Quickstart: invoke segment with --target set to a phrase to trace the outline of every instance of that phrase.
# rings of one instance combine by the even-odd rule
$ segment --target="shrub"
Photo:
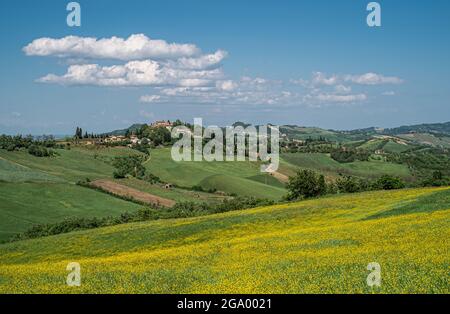
[[[396,189],[400,189],[405,187],[405,184],[401,178],[395,177],[387,175],[384,175],[381,177],[376,181],[375,180],[374,187],[377,189],[389,190]]]
[[[28,147],[28,153],[37,157],[49,157],[54,155],[56,153],[50,149],[45,148],[45,147],[34,144],[33,144]]]
[[[134,213],[130,213],[126,212],[116,217],[92,218],[70,218],[57,223],[36,225],[32,226],[29,230],[15,236],[9,241],[14,241],[41,237],[71,232],[80,230],[97,228],[102,227],[133,222],[137,222],[167,218],[174,218],[189,217],[249,208],[258,206],[273,205],[274,201],[243,197],[230,200],[226,200],[219,204],[213,205],[205,203],[185,202],[178,203],[171,208],[163,208],[159,209],[147,208],[142,208]]]
[[[341,193],[355,193],[361,191],[361,184],[360,180],[352,176],[345,176],[338,178],[336,182],[337,188]]]
[[[450,181],[449,178],[444,177],[441,171],[434,171],[430,177],[422,181],[421,185],[424,186],[435,186],[433,187],[445,186],[450,185]]]
[[[301,198],[309,198],[319,196],[325,194],[327,190],[327,188],[324,177],[311,170],[302,170],[297,172],[297,173],[294,177],[290,177],[287,186],[289,192],[285,199],[289,200],[293,200]]]
[[[137,178],[143,178],[145,175],[145,167],[142,165],[140,156],[129,156],[125,157],[116,157],[113,162],[113,166],[117,169],[113,173],[114,178],[123,178],[127,175],[131,175]]]

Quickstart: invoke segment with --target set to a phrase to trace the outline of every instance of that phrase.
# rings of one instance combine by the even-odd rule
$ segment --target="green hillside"
[[[7,160],[0,157],[0,182],[63,182],[64,180],[60,178],[53,176],[41,171],[37,171],[13,162]]]
[[[352,138],[343,133],[338,131],[328,130],[316,127],[303,127],[292,125],[284,125],[280,127],[280,133],[286,134],[288,138],[293,139],[301,140],[305,140],[309,138],[313,138],[315,139],[320,137],[325,138],[330,141],[341,142],[345,142],[350,140]]]
[[[448,241],[442,241],[450,236],[448,226],[450,218],[450,188],[431,189],[427,188],[343,195],[293,203],[186,219],[176,219],[127,224],[0,245],[0,293],[265,293],[449,293],[448,266],[450,262]],[[64,283],[67,275],[66,267],[69,262],[81,263],[81,287],[69,287]],[[381,287],[369,287],[366,283],[368,263],[380,263],[382,282]],[[436,205],[428,206],[432,200]]]
[[[260,171],[260,164],[248,161],[242,162],[176,162],[172,160],[170,153],[170,148],[164,148],[151,150],[151,158],[145,165],[150,172],[159,177],[164,181],[187,187],[198,185],[206,189],[215,189],[229,193],[234,193],[241,195],[278,199],[282,197],[286,192],[284,188],[280,187],[279,182],[274,183],[273,178],[268,175],[263,175]],[[261,182],[261,176],[267,176],[267,184]],[[256,181],[255,176],[258,178]]]
[[[349,163],[340,163],[331,158],[328,154],[314,153],[286,153],[281,155],[282,163],[280,171],[290,175],[292,175],[296,168],[311,169],[322,172],[330,177],[335,177],[340,174],[347,175],[351,175],[366,178],[376,178],[385,174],[394,175],[408,179],[411,177],[411,173],[406,165],[392,163],[381,161],[357,161]]]
[[[382,147],[383,151],[390,153],[401,153],[406,151],[414,147],[415,146],[410,145],[400,144],[396,142],[392,141],[389,141]]]
[[[92,178],[102,178],[110,176],[113,171],[113,167],[100,160],[95,159],[92,155],[85,153],[80,150],[60,150],[56,151],[61,155],[50,158],[39,158],[31,155],[24,151],[20,151],[8,152],[4,150],[0,150],[0,157],[13,161],[16,163],[34,170],[45,172],[50,175],[64,179],[73,182],[83,179],[87,177]]]
[[[0,241],[9,239],[14,234],[25,231],[34,225],[39,224],[59,222],[70,217],[94,217],[117,216],[121,213],[128,211],[131,212],[138,210],[142,206],[115,198],[103,193],[71,184],[61,183],[10,183],[0,182]]]

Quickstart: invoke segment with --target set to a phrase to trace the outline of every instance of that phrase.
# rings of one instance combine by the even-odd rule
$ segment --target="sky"
[[[381,7],[381,27],[369,27],[366,21],[368,0],[241,1],[169,0],[156,1],[120,0],[80,0],[81,27],[68,27],[67,22],[67,0],[20,1],[1,0],[0,5],[0,133],[15,134],[72,134],[78,125],[88,132],[103,132],[127,127],[134,123],[149,123],[155,120],[180,119],[191,123],[195,117],[202,117],[205,125],[229,125],[236,121],[254,123],[293,124],[343,130],[374,126],[387,127],[421,123],[445,122],[450,120],[450,41],[450,1],[400,0],[378,1]]]

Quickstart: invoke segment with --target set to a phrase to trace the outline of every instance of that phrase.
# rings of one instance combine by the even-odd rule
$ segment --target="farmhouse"
[[[151,124],[150,125],[150,126],[155,128],[158,127],[165,127],[169,129],[170,128],[173,126],[173,123],[168,120],[166,121],[156,121]]]
[[[118,136],[109,136],[103,140],[107,143],[111,143],[124,141],[126,139],[125,136],[120,135]]]

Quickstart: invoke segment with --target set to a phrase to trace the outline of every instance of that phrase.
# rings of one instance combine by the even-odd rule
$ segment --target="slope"
[[[448,265],[450,261],[448,240],[449,236],[450,205],[448,201],[450,189],[437,188],[373,192],[339,196],[187,219],[165,220],[121,225],[8,244],[0,245],[0,293],[43,292],[72,293],[256,293],[449,293]],[[81,264],[82,284],[79,288],[65,286],[66,267],[69,262],[77,262]],[[378,262],[382,268],[382,284],[380,288],[371,288],[366,285],[367,265],[372,262]],[[439,206],[425,208],[422,212],[411,209],[423,205],[425,197],[441,201]],[[396,210],[396,214],[377,218],[373,215]]]

